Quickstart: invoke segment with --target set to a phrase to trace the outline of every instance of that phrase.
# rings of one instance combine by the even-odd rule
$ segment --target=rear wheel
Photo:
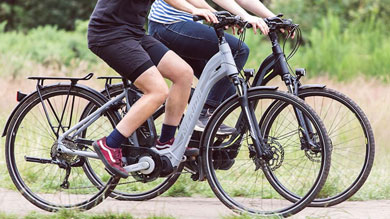
[[[321,89],[317,88],[311,88],[300,91],[299,97],[305,100],[317,113],[325,124],[332,144],[332,163],[327,183],[317,197],[310,206],[322,207],[333,206],[346,200],[352,196],[363,186],[369,175],[373,164],[375,152],[375,145],[373,132],[369,120],[361,109],[355,102],[345,95],[337,91],[326,88]]]
[[[323,122],[328,132],[331,141],[332,157],[332,163],[327,181],[321,191],[309,206],[316,207],[326,207],[335,205],[346,200],[359,190],[366,180],[371,170],[373,163],[375,150],[375,146],[373,134],[369,121],[359,106],[346,96],[334,90],[325,88],[308,88],[300,91],[299,96],[315,110]],[[265,136],[272,134],[271,126],[276,125],[278,114],[283,111],[287,104],[279,103],[274,105],[272,110],[270,110],[266,120],[263,124],[267,124],[270,127],[265,127]],[[292,201],[297,201],[296,197],[289,195],[280,189],[281,194]]]
[[[9,173],[13,182],[22,195],[35,205],[47,211],[55,211],[63,208],[85,210],[92,208],[101,202],[113,190],[118,179],[111,176],[105,171],[104,166],[100,160],[81,157],[75,155],[61,154],[56,152],[58,136],[62,134],[79,121],[82,112],[89,104],[95,109],[103,105],[105,101],[100,97],[89,91],[77,86],[58,85],[41,89],[42,103],[37,92],[30,96],[16,112],[10,123],[6,140],[6,160]],[[89,129],[102,134],[111,128],[110,121],[116,121],[116,115],[112,112],[108,111],[89,126]],[[97,187],[93,185],[85,174],[83,169],[88,165],[94,165],[99,172],[103,175],[104,185]],[[71,149],[93,151],[93,147],[77,143],[73,139],[63,140],[65,146]],[[91,136],[85,136],[87,140],[97,140]]]
[[[321,121],[313,110],[301,100],[294,96],[287,93],[270,90],[254,89],[248,91],[248,102],[254,106],[254,113],[258,122],[275,101],[282,102],[288,106],[279,115],[279,120],[287,122],[276,127],[271,127],[275,135],[269,135],[265,138],[267,150],[272,154],[271,159],[267,160],[257,157],[254,147],[246,126],[242,121],[242,113],[240,104],[237,96],[231,98],[220,107],[216,111],[208,123],[202,142],[202,157],[209,184],[216,195],[225,205],[236,211],[262,215],[271,215],[288,216],[296,213],[301,210],[313,200],[324,184],[330,167],[330,159],[329,140],[325,129]],[[298,109],[306,116],[314,131],[317,150],[314,154],[315,162],[306,158],[308,151],[301,146],[302,133],[294,109]],[[221,123],[236,127],[239,132],[232,136],[220,136],[216,133]],[[291,194],[299,194],[298,200],[290,203],[280,192],[281,188]]]

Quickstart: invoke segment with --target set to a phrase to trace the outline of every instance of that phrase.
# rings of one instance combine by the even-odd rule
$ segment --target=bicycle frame
[[[277,35],[276,30],[271,30],[269,34],[270,39],[272,44],[272,49],[273,53],[266,58],[261,64],[252,84],[252,86],[264,86],[270,81],[274,78],[279,75],[284,83],[285,83],[289,92],[297,96],[298,92],[301,87],[299,80],[300,77],[293,77],[290,73],[284,53],[279,44]],[[315,146],[310,137],[310,135],[313,131],[311,126],[307,119],[302,114],[300,111],[294,108],[294,110],[301,127],[302,127],[303,133],[302,133],[310,146]],[[324,87],[326,86],[320,85],[314,85],[317,87]],[[304,87],[310,87],[306,86]]]

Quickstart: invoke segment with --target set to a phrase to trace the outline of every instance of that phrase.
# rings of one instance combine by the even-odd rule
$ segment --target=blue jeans
[[[218,40],[214,29],[206,25],[191,21],[184,21],[171,24],[161,24],[156,22],[150,21],[148,26],[149,34],[156,38],[176,53],[188,63],[193,68],[195,76],[199,78],[208,60],[219,51]],[[229,80],[227,76],[216,83],[211,90],[206,102],[206,108],[217,108],[221,102],[235,93],[235,87]],[[241,70],[247,61],[249,54],[249,47],[244,43],[238,49],[239,41],[236,37],[226,33],[225,36],[228,43],[234,55],[238,51],[235,60],[237,68]]]

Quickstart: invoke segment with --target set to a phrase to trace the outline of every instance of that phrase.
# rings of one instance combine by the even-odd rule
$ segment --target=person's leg
[[[169,96],[166,102],[165,111],[166,109],[165,115],[166,114],[164,121],[165,124],[178,126],[188,101],[192,83],[193,77],[193,72],[191,67],[182,59],[178,55],[169,50],[160,62],[157,67],[163,76],[164,77],[172,81],[172,85],[170,89]]]
[[[141,90],[143,94],[141,98],[135,102],[127,113],[118,124],[116,128],[123,136],[128,137],[154,113],[158,107],[162,105],[168,96],[169,92],[168,87],[161,74],[155,66],[153,66],[140,75],[134,82],[134,85]]]
[[[193,75],[192,68],[182,59],[172,51],[168,51],[168,48],[151,36],[145,36],[142,41],[143,48],[147,51],[151,58],[151,59],[161,73],[163,77],[172,81],[172,85],[169,94],[165,107],[165,116],[160,138],[158,143],[164,143],[170,141],[173,143],[173,139],[176,129],[179,124],[188,101],[192,83]]]
[[[140,46],[140,41],[134,40],[125,40],[125,41],[107,46],[91,50],[101,58],[115,70],[124,77],[132,81],[144,94],[129,110],[129,111],[118,124],[113,132],[106,138],[104,137],[94,142],[93,147],[107,168],[113,173],[126,178],[129,174],[123,169],[121,144],[149,117],[153,114],[158,107],[164,102],[168,95],[169,90],[161,74],[150,59],[146,51]]]

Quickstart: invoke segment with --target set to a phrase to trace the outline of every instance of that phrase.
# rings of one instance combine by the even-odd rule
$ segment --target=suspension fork
[[[254,107],[250,107],[248,100],[247,88],[247,84],[241,79],[237,77],[237,75],[231,77],[231,79],[236,88],[239,99],[239,103],[240,103],[242,111],[244,112],[243,115],[247,123],[249,132],[256,151],[257,158],[261,158],[266,155],[265,152],[264,148],[265,148],[262,135],[261,134],[260,129],[257,122],[253,108]]]
[[[312,137],[314,132],[311,123],[307,117],[303,115],[302,111],[301,111],[295,107],[294,106],[294,111],[299,123],[299,124],[301,128],[300,130],[307,143],[305,146],[309,146],[308,149],[313,148],[318,148],[318,147],[313,141]],[[284,74],[282,77],[288,89],[288,91],[298,97],[298,95],[300,83],[296,78],[294,78],[289,74]],[[302,149],[304,149],[303,146]]]
[[[288,91],[298,97],[299,84],[299,80],[292,77],[288,68],[286,59],[282,50],[278,42],[277,35],[275,31],[271,31],[269,34],[270,39],[272,43],[272,48],[275,59],[274,71],[276,71],[281,77],[284,83],[286,84]],[[303,115],[301,111],[294,106],[294,111],[298,120],[301,132],[306,141],[310,147],[318,147],[312,140],[313,129],[310,122],[307,117]]]

